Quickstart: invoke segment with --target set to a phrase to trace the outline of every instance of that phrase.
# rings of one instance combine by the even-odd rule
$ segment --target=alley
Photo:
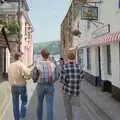
[[[32,81],[29,81],[28,84],[28,92],[29,98],[28,109],[27,120],[35,120],[36,118],[35,119],[36,111],[36,84],[32,83]],[[55,107],[54,112],[54,120],[65,120],[65,113],[63,101],[60,93],[59,92],[59,85],[60,84],[56,83],[55,88],[55,100],[54,109]],[[86,106],[85,108],[85,104],[84,104],[81,99],[81,108],[75,108],[74,106],[74,110],[75,118],[74,120],[95,120],[97,119],[93,117],[95,116],[91,113],[90,114],[89,108],[88,110]],[[13,120],[12,106],[12,102],[11,101],[7,103],[9,104],[5,106],[7,107],[6,108],[4,112],[3,113],[1,120]],[[46,107],[44,103],[44,116],[43,120],[46,120]]]

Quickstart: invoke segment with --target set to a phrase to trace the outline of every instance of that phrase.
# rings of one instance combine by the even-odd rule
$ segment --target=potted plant
[[[7,37],[11,36],[12,35],[17,35],[17,37],[20,33],[20,28],[16,20],[9,21],[7,22],[3,22],[1,19],[0,21],[0,25],[4,26],[5,28],[6,33]]]
[[[76,29],[72,31],[72,34],[76,36],[80,36],[81,34],[82,33],[78,30]]]

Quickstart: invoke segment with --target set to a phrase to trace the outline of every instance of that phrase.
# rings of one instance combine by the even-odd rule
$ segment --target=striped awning
[[[94,46],[98,46],[108,44],[120,42],[120,32],[111,32],[113,33],[109,33],[101,37],[98,37],[94,39],[92,39],[88,41],[80,43],[79,47],[85,47]]]

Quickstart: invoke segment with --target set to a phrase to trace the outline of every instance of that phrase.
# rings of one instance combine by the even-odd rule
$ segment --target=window
[[[108,45],[106,46],[107,54],[107,72],[110,76],[112,74],[111,67],[111,52],[110,45]]]
[[[87,24],[87,30],[90,29],[91,23],[90,25],[90,21],[88,21]]]
[[[91,57],[90,52],[90,48],[87,48],[87,69],[90,70],[91,70]]]
[[[14,19],[16,18],[15,15],[11,15],[13,14],[9,15],[8,16],[8,21],[16,20]]]
[[[82,66],[84,65],[83,61],[84,63],[83,58],[83,53],[84,55],[83,51],[84,53],[83,49],[80,49],[76,52],[78,52],[78,63]]]
[[[31,34],[32,33],[28,32],[28,39],[31,39]]]
[[[118,8],[120,8],[120,0],[118,0]]]

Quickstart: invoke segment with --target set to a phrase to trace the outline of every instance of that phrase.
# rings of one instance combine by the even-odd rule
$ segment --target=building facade
[[[87,5],[98,7],[98,21],[93,21],[83,20],[79,19],[81,18],[80,13],[76,20],[77,21],[79,21],[81,33],[82,33],[78,43],[77,44],[78,61],[83,64],[85,73],[86,73],[86,79],[91,83],[96,86],[102,86],[102,90],[105,91],[111,92],[112,95],[115,99],[120,100],[120,25],[119,21],[120,19],[119,4],[120,0],[109,1],[111,0],[103,0],[102,2],[96,3],[88,3]]]
[[[64,18],[62,23],[61,24],[61,40],[60,49],[61,57],[63,57],[66,61],[67,59],[67,54],[68,50],[72,50],[75,51],[74,41],[75,43],[75,41],[73,32],[77,30],[78,32],[79,27],[77,23],[77,26],[74,25],[76,18],[78,15],[79,7],[80,7],[78,3],[79,3],[79,0],[73,0],[71,3],[70,7],[69,8],[65,17]]]
[[[2,76],[4,72],[5,75],[7,72],[8,67],[11,61],[12,63],[13,59],[13,54],[17,51],[18,51],[19,44],[17,43],[20,43],[20,51],[22,51],[24,55],[24,63],[27,65],[31,65],[33,62],[33,41],[32,37],[33,27],[31,23],[31,21],[28,15],[29,9],[29,7],[26,0],[22,1],[19,3],[15,0],[7,0],[5,3],[1,4],[0,5],[0,21],[6,21],[4,22],[14,21],[19,22],[20,20],[20,28],[21,26],[20,33],[20,39],[17,34],[9,35],[8,33],[7,37],[8,41],[7,42],[1,34],[0,37],[0,59],[0,67],[1,65],[0,76]]]

